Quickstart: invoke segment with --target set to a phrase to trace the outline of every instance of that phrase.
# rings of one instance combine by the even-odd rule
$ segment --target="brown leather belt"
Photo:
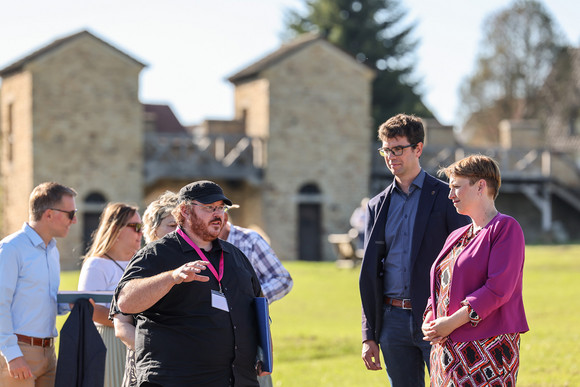
[[[394,306],[400,308],[410,310],[412,309],[411,300],[409,299],[396,299],[385,296],[384,297],[384,302],[385,304]]]
[[[54,338],[40,338],[25,336],[27,335],[16,334],[18,341],[24,343],[28,344],[32,346],[46,347],[50,347],[52,346],[54,342]]]

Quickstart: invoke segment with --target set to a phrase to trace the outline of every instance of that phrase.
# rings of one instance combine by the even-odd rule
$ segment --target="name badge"
[[[228,312],[229,312],[227,301],[224,294],[220,292],[215,290],[211,290],[212,303],[212,307]]]

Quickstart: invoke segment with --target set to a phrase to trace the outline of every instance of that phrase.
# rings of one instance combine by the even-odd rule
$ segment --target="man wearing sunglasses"
[[[249,261],[240,250],[218,237],[225,223],[225,213],[232,204],[217,184],[209,181],[197,181],[182,188],[178,195],[178,206],[171,212],[178,225],[178,229],[147,245],[137,253],[127,268],[115,292],[115,302],[122,313],[137,315],[135,342],[137,385],[142,386],[258,386],[256,366],[256,326],[253,299],[262,294],[259,281]]]
[[[57,335],[56,323],[57,307],[57,293],[60,281],[60,270],[59,255],[55,239],[66,237],[72,224],[76,224],[75,191],[71,188],[53,182],[40,184],[32,191],[29,201],[29,219],[18,232],[12,234],[0,241],[0,353],[0,386],[6,387],[17,386],[55,386],[56,358],[54,347],[54,339]]]
[[[380,345],[391,386],[424,386],[425,365],[429,368],[430,344],[424,340],[421,328],[423,315],[429,294],[429,272],[449,233],[469,222],[469,218],[458,214],[448,197],[449,191],[448,185],[426,173],[421,167],[419,160],[423,150],[424,130],[421,120],[414,116],[399,114],[389,119],[379,127],[378,135],[383,144],[378,151],[390,172],[394,175],[393,183],[367,203],[364,254],[360,275],[360,289],[362,305],[362,333],[363,339],[362,358],[368,370],[382,370],[379,351]]]

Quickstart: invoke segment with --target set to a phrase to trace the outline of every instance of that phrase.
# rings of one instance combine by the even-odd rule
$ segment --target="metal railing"
[[[552,167],[552,158],[558,156],[545,149],[534,149],[514,148],[510,149],[496,148],[481,148],[450,146],[424,146],[421,158],[421,166],[428,172],[435,175],[440,168],[447,166],[471,154],[483,154],[494,158],[498,163],[504,179],[509,180],[544,180],[556,177],[559,171],[554,171]],[[378,156],[373,159],[372,170],[373,176],[389,176],[390,174],[385,167],[384,160]],[[565,173],[571,173],[575,166],[570,165],[570,169]]]
[[[264,139],[239,135],[218,135],[198,136],[187,134],[146,134],[145,139],[144,155],[145,159],[145,181],[150,184],[162,178],[190,179],[201,177],[223,178],[236,180],[245,179],[260,179],[262,172],[266,165],[266,143]]]

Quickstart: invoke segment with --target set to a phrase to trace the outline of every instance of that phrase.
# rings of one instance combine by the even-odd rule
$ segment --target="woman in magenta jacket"
[[[431,268],[431,293],[425,313],[423,326],[424,340],[431,341],[431,386],[466,385],[480,386],[494,385],[515,386],[519,365],[520,333],[528,331],[522,296],[522,282],[525,244],[522,229],[516,220],[497,211],[494,204],[501,184],[499,167],[495,161],[487,156],[475,155],[463,159],[440,171],[450,179],[450,197],[459,214],[468,215],[472,220],[471,224],[460,228],[450,234],[441,252]]]

